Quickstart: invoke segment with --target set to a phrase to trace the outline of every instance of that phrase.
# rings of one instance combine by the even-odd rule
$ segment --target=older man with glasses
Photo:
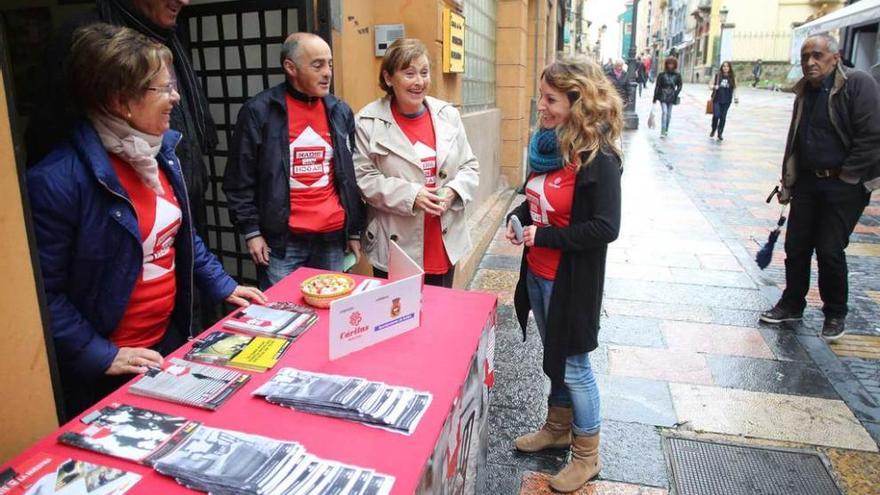
[[[41,94],[48,95],[36,106],[25,134],[28,164],[35,164],[57,143],[65,138],[77,119],[77,102],[72,101],[64,82],[64,64],[67,59],[73,33],[76,28],[98,22],[131,28],[168,47],[174,58],[172,70],[182,102],[171,111],[171,128],[181,133],[182,137],[176,151],[181,163],[188,192],[195,229],[205,238],[206,213],[204,200],[208,179],[203,154],[212,151],[217,143],[216,128],[208,110],[207,100],[197,80],[185,46],[176,31],[178,16],[190,0],[97,0],[94,8],[64,25],[49,47],[44,81],[45,89]]]

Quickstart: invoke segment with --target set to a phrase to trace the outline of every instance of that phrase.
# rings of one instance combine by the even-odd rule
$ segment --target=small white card
[[[423,271],[395,242],[391,241],[389,259],[389,282],[374,288],[332,301],[330,306],[329,339],[329,359],[333,360],[400,335],[420,326]]]

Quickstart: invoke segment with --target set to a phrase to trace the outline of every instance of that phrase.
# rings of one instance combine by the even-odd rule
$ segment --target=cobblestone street
[[[880,258],[880,195],[874,195],[847,249],[850,271],[850,310],[847,335],[830,347],[818,335],[823,321],[815,277],[803,323],[775,327],[758,323],[758,314],[776,302],[784,282],[782,237],[769,267],[762,272],[752,260],[781,212],[779,205],[763,203],[778,178],[793,96],[748,88],[740,91],[740,105],[731,108],[724,143],[709,139],[709,117],[702,112],[709,91],[701,86],[687,86],[673,115],[668,139],[646,126],[652,88],[638,101],[642,129],[625,134],[624,213],[620,238],[610,246],[600,345],[590,356],[599,383],[602,405],[602,471],[599,479],[580,492],[592,494],[666,494],[689,473],[677,467],[673,454],[677,440],[705,440],[714,444],[768,448],[818,455],[844,495],[877,494],[880,475]],[[496,386],[491,397],[488,481],[479,494],[548,493],[546,479],[565,464],[566,450],[527,455],[513,451],[513,438],[542,425],[548,383],[541,370],[541,347],[533,321],[525,344],[512,312],[512,291],[518,277],[521,249],[510,245],[499,230],[471,284],[471,289],[492,291],[499,295]],[[708,478],[722,474],[705,471],[696,474]]]

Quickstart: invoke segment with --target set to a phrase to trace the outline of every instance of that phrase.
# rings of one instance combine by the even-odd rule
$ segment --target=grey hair
[[[300,44],[300,37],[291,37],[282,44],[280,55],[280,64],[283,66],[285,60],[291,60],[295,65],[297,64],[296,59],[299,54]]]
[[[308,39],[322,39],[321,37],[315,34],[307,32],[298,32],[290,35],[282,45],[280,56],[280,64],[283,66],[285,60],[291,60],[296,66],[302,47],[302,43]]]
[[[828,52],[834,54],[839,53],[839,49],[840,49],[838,40],[833,36],[827,33],[819,33],[811,35],[806,39],[816,38],[823,39],[826,43],[826,45]]]

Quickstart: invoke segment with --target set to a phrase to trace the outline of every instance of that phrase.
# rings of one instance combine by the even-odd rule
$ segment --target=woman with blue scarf
[[[551,381],[547,418],[542,428],[517,438],[514,445],[521,452],[535,452],[550,448],[571,448],[571,462],[550,481],[551,488],[561,492],[574,492],[599,473],[599,439],[600,421],[599,392],[590,364],[589,353],[596,348],[604,283],[607,246],[618,237],[621,212],[621,151],[617,144],[623,128],[621,99],[598,65],[584,58],[558,60],[546,67],[542,74],[538,106],[541,127],[532,137],[529,147],[529,176],[525,188],[526,200],[507,217],[515,216],[523,226],[521,240],[512,226],[508,227],[507,237],[512,243],[525,245],[514,302],[524,338],[529,311],[533,312],[544,346],[543,369]]]

